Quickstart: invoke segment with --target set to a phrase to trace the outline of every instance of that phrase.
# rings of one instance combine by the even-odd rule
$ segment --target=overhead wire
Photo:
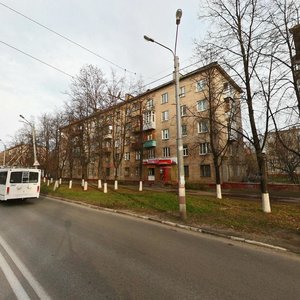
[[[31,18],[20,12],[1,2],[0,1],[0,5],[1,5],[6,8],[23,17],[32,22],[45,29],[62,38],[73,44],[90,53],[107,62],[113,65],[118,68],[123,70],[126,72],[132,73],[132,74],[136,75],[136,72],[131,71],[117,64],[106,58],[91,50],[84,46],[65,36],[50,28]]]
[[[74,78],[75,77],[62,70],[42,60],[19,49],[5,42],[0,40],[0,44],[1,43],[21,53],[41,63],[51,68],[72,78]]]

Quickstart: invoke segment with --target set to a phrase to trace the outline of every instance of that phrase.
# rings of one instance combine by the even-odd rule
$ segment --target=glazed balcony
[[[149,148],[156,147],[156,141],[154,140],[147,140],[149,141],[145,141],[143,145],[144,148]]]

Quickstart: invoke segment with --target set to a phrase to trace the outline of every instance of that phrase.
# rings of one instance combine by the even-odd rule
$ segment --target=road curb
[[[244,243],[280,251],[288,252],[290,251],[286,248],[270,244],[248,239],[230,235],[227,235],[219,232],[206,229],[200,227],[196,227],[163,220],[157,218],[145,216],[130,212],[126,211],[107,208],[91,204],[88,204],[81,201],[72,200],[53,196],[46,195],[40,194],[47,198],[63,201],[77,205],[86,207],[111,213],[121,214],[132,217],[150,221],[158,223],[165,225],[195,232],[200,233],[206,234],[231,240]]]

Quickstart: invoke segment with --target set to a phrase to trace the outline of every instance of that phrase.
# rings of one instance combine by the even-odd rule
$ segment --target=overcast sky
[[[36,121],[42,113],[51,112],[62,107],[67,98],[65,93],[69,88],[71,77],[47,66],[27,56],[8,46],[14,47],[51,65],[72,76],[76,76],[83,65],[92,64],[102,69],[104,73],[109,74],[112,67],[121,75],[125,74],[124,69],[128,70],[125,76],[138,78],[142,77],[145,83],[150,82],[172,72],[173,64],[172,57],[169,52],[152,43],[147,42],[142,38],[145,34],[170,47],[174,48],[175,32],[175,13],[178,8],[182,8],[183,14],[179,30],[178,51],[181,67],[187,66],[196,60],[192,59],[194,48],[194,40],[204,34],[204,27],[198,19],[199,7],[199,0],[95,0],[0,0],[0,17],[1,21],[0,32],[0,107],[1,111],[0,120],[0,138],[8,145],[11,137],[23,126],[18,115],[23,114],[27,119]],[[7,6],[67,37],[93,51],[99,55],[119,66],[119,68],[89,53],[32,22],[13,11],[2,5]],[[1,142],[0,149],[4,149]]]

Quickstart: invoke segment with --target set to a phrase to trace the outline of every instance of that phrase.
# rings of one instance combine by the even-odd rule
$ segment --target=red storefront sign
[[[176,160],[174,159],[146,159],[148,160],[144,160],[143,163],[145,165],[171,165],[176,164]]]

